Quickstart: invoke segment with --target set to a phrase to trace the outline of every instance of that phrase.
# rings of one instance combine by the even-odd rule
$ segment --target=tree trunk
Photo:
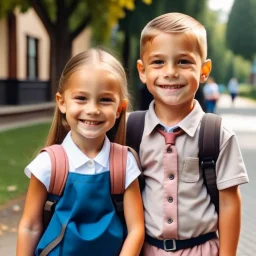
[[[58,91],[58,87],[61,74],[66,64],[71,57],[72,46],[72,42],[66,39],[62,39],[56,38],[55,39],[51,39],[51,48],[50,63],[50,67],[51,87],[51,99],[54,100],[56,92]]]
[[[58,86],[61,74],[66,64],[71,57],[72,47],[72,42],[70,33],[68,27],[68,10],[64,8],[64,1],[58,1],[57,3],[58,7],[56,24],[54,27],[54,33],[51,37],[51,55],[50,57],[51,61],[50,65],[51,85],[51,99],[53,100],[55,99],[55,95],[58,90]]]
[[[122,56],[123,58],[123,62],[124,68],[129,70],[129,65],[130,49],[130,34],[127,28],[124,32],[124,40]]]

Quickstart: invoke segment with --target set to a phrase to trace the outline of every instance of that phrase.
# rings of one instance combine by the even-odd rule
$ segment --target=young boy
[[[241,218],[241,201],[238,185],[248,182],[248,178],[235,134],[225,127],[221,126],[219,157],[216,164],[217,186],[219,190],[219,216],[211,202],[204,183],[201,170],[199,170],[198,143],[200,124],[204,113],[194,97],[200,83],[204,83],[207,79],[212,68],[211,60],[207,59],[207,45],[205,28],[193,18],[180,13],[169,13],[158,17],[147,24],[141,35],[141,51],[137,66],[141,81],[146,84],[148,89],[154,98],[150,105],[145,117],[145,126],[140,147],[140,158],[145,179],[145,187],[142,193],[145,210],[145,223],[147,235],[142,254],[146,256],[168,256],[172,255],[193,256],[235,256],[239,238]],[[164,134],[173,132],[180,133],[176,140],[175,145],[170,145]],[[218,229],[219,238],[215,235]]]

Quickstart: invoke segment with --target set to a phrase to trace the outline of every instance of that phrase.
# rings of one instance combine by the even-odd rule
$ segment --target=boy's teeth
[[[166,85],[162,86],[164,89],[177,89],[182,87],[182,85]]]

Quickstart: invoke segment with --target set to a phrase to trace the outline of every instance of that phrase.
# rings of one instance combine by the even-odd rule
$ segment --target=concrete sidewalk
[[[241,188],[243,199],[243,216],[242,229],[239,247],[239,256],[253,256],[256,250],[256,243],[254,242],[256,233],[256,221],[255,217],[256,208],[255,204],[256,188],[256,175],[254,171],[255,167],[254,161],[256,153],[256,102],[251,100],[240,98],[238,97],[234,106],[231,105],[231,101],[229,95],[222,95],[217,105],[217,113],[223,117],[223,121],[227,123],[234,131],[238,133],[239,142],[244,156],[250,179],[249,185],[241,186]],[[24,200],[24,196],[12,201],[5,205],[0,207],[0,255],[7,255],[14,256],[16,248],[16,238],[17,226],[23,210]],[[35,120],[32,123],[27,121],[17,122],[9,127],[6,123],[3,130],[16,128],[33,124],[40,122],[48,121],[50,120]],[[3,124],[0,124],[0,131],[3,127]]]
[[[51,102],[45,102],[47,103],[42,103],[26,105],[8,106],[0,106],[0,131],[3,131],[31,125],[39,123],[50,122],[52,119],[55,103]]]

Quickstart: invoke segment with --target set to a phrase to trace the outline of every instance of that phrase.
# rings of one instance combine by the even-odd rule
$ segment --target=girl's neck
[[[92,159],[96,157],[101,150],[103,146],[105,137],[105,135],[100,138],[99,137],[97,138],[92,139],[86,138],[82,136],[79,138],[74,138],[71,133],[72,138],[74,142],[77,146],[87,157]]]
[[[174,106],[169,106],[161,104],[161,102],[157,102],[154,107],[155,109],[155,113],[162,123],[169,127],[172,127],[176,125],[186,117],[192,110],[194,106],[194,102],[193,101],[191,102],[180,105]]]

